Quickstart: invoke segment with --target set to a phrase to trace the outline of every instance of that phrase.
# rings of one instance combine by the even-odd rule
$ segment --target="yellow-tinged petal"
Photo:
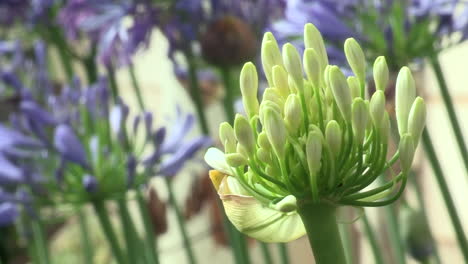
[[[234,226],[241,232],[251,237],[264,242],[276,243],[283,242],[288,242],[297,239],[306,233],[304,226],[300,217],[296,211],[285,213],[279,211],[271,208],[263,204],[252,196],[248,195],[245,190],[235,178],[230,176],[223,177],[218,189],[218,193],[223,203],[226,214]],[[213,178],[220,179],[221,177],[216,171],[210,174],[214,184]]]
[[[213,184],[216,191],[218,191],[221,183],[222,181],[226,176],[227,175],[219,171],[215,170],[210,170],[209,172],[209,176]]]

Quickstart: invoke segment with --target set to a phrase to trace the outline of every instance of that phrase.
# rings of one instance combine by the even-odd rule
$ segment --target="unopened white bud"
[[[236,151],[236,147],[237,141],[235,137],[234,130],[230,124],[226,122],[224,122],[220,125],[219,130],[219,135],[221,142],[224,146],[225,150],[225,153],[231,153]]]
[[[265,113],[264,120],[264,128],[266,132],[269,141],[271,145],[278,158],[283,159],[284,157],[287,138],[287,134],[284,122],[280,114],[271,108],[267,108]]]
[[[403,67],[400,71],[397,77],[396,86],[395,105],[396,117],[398,125],[400,136],[408,132],[408,119],[410,110],[413,103],[415,99],[416,93],[415,82],[411,73],[410,69],[407,67]]]
[[[285,100],[287,97],[290,93],[290,91],[288,83],[288,74],[284,68],[281,66],[277,65],[273,67],[273,69],[272,73],[274,86],[278,91],[279,93]]]
[[[336,66],[332,66],[329,71],[329,78],[330,86],[332,90],[335,100],[344,118],[347,122],[351,120],[351,104],[352,100],[349,87],[348,86],[346,78],[339,68]]]
[[[361,94],[360,83],[357,77],[353,76],[349,76],[347,79],[347,82],[350,89],[351,96],[353,99],[359,97],[361,97]]]
[[[332,120],[328,122],[328,123],[325,130],[325,136],[327,143],[329,146],[334,156],[336,157],[340,154],[342,141],[342,132],[340,127],[337,121],[333,120]]]
[[[303,92],[303,74],[301,62],[301,59],[297,50],[292,44],[288,43],[286,43],[283,47],[283,61],[286,69],[289,73],[293,79],[299,91]]]
[[[425,126],[426,118],[426,106],[424,101],[421,97],[417,97],[414,102],[411,108],[409,116],[408,125],[408,132],[413,136],[415,148],[418,144],[420,138]]]
[[[242,95],[243,104],[247,114],[250,118],[257,114],[259,109],[259,105],[257,97],[258,89],[258,77],[256,68],[254,64],[248,61],[243,67],[240,74],[240,88]]]
[[[312,174],[316,174],[320,169],[321,165],[322,149],[322,142],[323,136],[316,131],[312,131],[314,132],[310,132],[307,138],[306,147],[306,153],[307,161],[310,173]]]
[[[380,56],[375,60],[373,68],[373,73],[376,89],[377,90],[385,91],[386,88],[389,80],[389,70],[384,56]]]
[[[359,145],[360,144],[361,144],[364,138],[366,129],[367,127],[369,117],[369,113],[368,108],[365,102],[362,98],[355,98],[352,105],[352,125],[355,138]]]
[[[303,60],[304,67],[307,77],[315,87],[320,87],[321,80],[322,74],[322,67],[320,64],[320,59],[317,53],[314,49],[310,48],[309,48],[304,51]]]
[[[261,51],[261,57],[263,69],[269,85],[271,87],[273,86],[272,69],[275,65],[283,65],[281,53],[278,45],[276,40],[271,32],[266,32],[263,37]]]
[[[359,79],[360,83],[365,83],[366,77],[366,60],[363,52],[360,46],[357,41],[353,38],[349,38],[345,41],[344,48],[345,54],[348,62],[351,68],[358,79]]]
[[[375,126],[380,129],[381,124],[383,120],[383,118],[385,111],[385,95],[383,91],[379,90],[373,94],[373,95],[370,101],[370,112],[372,120]]]
[[[300,127],[302,120],[302,110],[300,101],[298,95],[292,94],[290,95],[289,95],[286,101],[284,111],[284,118],[288,129],[291,134],[296,134],[296,133]]]
[[[324,42],[321,34],[317,28],[312,24],[311,23],[307,23],[304,27],[304,39],[305,47],[306,49],[310,48],[314,49],[317,53],[320,59],[320,65],[323,67],[327,66],[329,62],[328,61],[328,57]]]
[[[242,155],[238,153],[230,153],[225,155],[226,162],[229,166],[233,167],[237,167],[246,165],[247,163],[247,159]]]
[[[255,150],[255,140],[253,131],[247,119],[243,116],[239,114],[237,114],[235,118],[234,125],[234,130],[236,138],[240,144],[244,147],[247,152],[249,157],[253,155]]]
[[[413,138],[408,132],[401,137],[399,145],[400,160],[401,166],[403,172],[406,173],[410,170],[413,160],[415,152],[415,146]]]

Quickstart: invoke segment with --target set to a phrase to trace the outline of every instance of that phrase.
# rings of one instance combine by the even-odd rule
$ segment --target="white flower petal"
[[[231,167],[227,164],[224,153],[220,150],[217,148],[212,147],[207,150],[207,151],[204,157],[204,158],[208,165],[215,169],[228,175],[232,175],[232,171]]]
[[[216,180],[218,183],[218,193],[223,202],[226,213],[229,219],[238,230],[249,236],[264,242],[276,243],[281,242],[288,242],[297,239],[306,233],[304,226],[300,217],[296,211],[285,213],[275,210],[264,205],[252,196],[246,194],[245,190],[235,178],[230,176],[225,176],[219,184],[220,172],[211,171],[210,175],[216,187]]]

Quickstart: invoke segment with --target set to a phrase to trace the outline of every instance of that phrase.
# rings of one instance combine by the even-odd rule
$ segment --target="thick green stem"
[[[146,242],[145,244],[147,257],[149,261],[147,262],[154,264],[159,264],[159,259],[157,251],[157,238],[154,231],[146,205],[143,195],[140,190],[136,190],[138,205],[141,217],[142,218],[145,230],[145,238]]]
[[[287,245],[286,243],[280,243],[279,242],[278,247],[280,254],[281,264],[288,264],[289,262],[289,257]]]
[[[461,128],[460,127],[454,106],[454,104],[448,89],[442,69],[439,62],[437,54],[430,57],[430,61],[434,70],[439,86],[440,90],[447,112],[458,146],[467,174],[468,172],[468,152]]]
[[[422,135],[422,140],[426,155],[429,160],[435,176],[448,211],[459,245],[461,251],[464,257],[465,262],[468,263],[468,244],[466,236],[455,206],[452,198],[444,175],[435,151],[429,134],[427,130],[425,130]]]
[[[231,123],[234,121],[235,115],[235,110],[234,106],[235,100],[235,88],[231,74],[231,69],[227,67],[225,67],[221,69],[221,72],[224,85],[225,90],[224,105],[225,112],[227,119],[228,122]]]
[[[396,263],[402,264],[406,263],[405,251],[403,242],[401,244],[401,238],[398,221],[398,218],[395,211],[395,206],[393,204],[383,207],[387,220],[389,240],[392,246],[392,250],[395,258]]]
[[[85,213],[82,208],[78,208],[77,210],[78,214],[78,218],[82,243],[83,256],[85,261],[85,263],[89,263],[90,264],[94,263],[93,258],[93,251],[90,238],[89,237],[89,230],[87,220]]]
[[[369,242],[371,246],[374,257],[375,262],[373,263],[377,263],[381,264],[385,263],[382,254],[381,250],[376,238],[375,233],[368,219],[366,214],[364,213],[362,217],[364,228],[366,232],[368,239]]]
[[[128,252],[128,263],[136,263],[141,256],[139,249],[141,245],[139,238],[132,219],[125,199],[123,198],[117,200],[118,205],[119,209],[119,213],[125,240],[127,252]]]
[[[115,259],[118,264],[127,264],[126,259],[124,254],[120,247],[115,233],[107,211],[105,205],[103,201],[94,201],[93,206],[104,233],[106,237]]]
[[[260,241],[260,245],[264,261],[265,264],[269,264],[274,262],[273,261],[270,251],[270,250],[267,243],[261,242]]]
[[[118,86],[115,73],[115,69],[111,66],[108,66],[106,67],[109,80],[109,82],[111,90],[111,94],[114,101],[115,103],[117,100],[117,99],[119,96]]]
[[[309,202],[300,204],[299,203],[298,212],[304,224],[314,256],[316,264],[347,264],[346,259],[336,219],[336,207],[326,203],[314,203]]]
[[[196,70],[196,65],[193,56],[189,50],[185,53],[187,60],[188,64],[189,76],[189,87],[190,95],[195,105],[196,110],[198,118],[203,134],[209,135],[209,128],[207,120],[205,115],[201,92],[199,88],[199,82]]]
[[[165,180],[166,185],[168,190],[169,197],[169,201],[173,208],[175,212],[177,220],[182,237],[185,250],[188,260],[190,264],[195,264],[196,262],[194,254],[192,249],[190,240],[186,227],[185,221],[175,198],[174,191],[173,191],[171,179],[166,177]]]
[[[129,72],[131,79],[132,84],[135,93],[141,110],[143,111],[145,110],[145,106],[141,91],[141,89],[138,80],[136,76],[134,65],[135,64],[131,63],[130,64],[128,67]]]
[[[38,216],[37,219],[32,219],[31,224],[31,228],[37,256],[39,263],[43,264],[47,264],[50,263],[49,251],[46,236],[45,238],[44,227],[42,221],[41,221]]]
[[[426,209],[426,203],[424,202],[423,191],[423,190],[418,182],[418,178],[416,174],[414,172],[410,172],[409,178],[412,182],[415,189],[416,194],[419,206],[420,209],[424,217],[425,221],[425,225],[429,226],[428,219],[428,215]],[[433,245],[434,255],[434,262],[437,264],[442,264],[441,259],[438,250],[437,244],[431,231],[429,227],[429,236],[431,240]]]
[[[341,236],[343,245],[345,252],[345,256],[348,263],[353,263],[354,259],[353,251],[353,247],[352,243],[351,238],[350,226],[342,224],[340,226],[339,224],[339,229]]]

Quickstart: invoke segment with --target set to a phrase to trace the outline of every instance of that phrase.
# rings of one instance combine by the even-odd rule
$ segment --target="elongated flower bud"
[[[311,174],[315,174],[319,171],[321,166],[322,148],[322,140],[323,136],[317,131],[313,131],[315,132],[310,132],[307,138],[306,149],[306,154],[308,166]]]
[[[237,114],[234,123],[234,130],[236,138],[240,144],[244,147],[247,152],[249,157],[253,155],[255,150],[255,141],[253,131],[247,119],[243,116],[239,114]]]
[[[373,68],[373,73],[376,89],[377,90],[385,91],[386,88],[389,80],[389,70],[384,56],[380,56],[375,60]]]
[[[240,86],[244,107],[247,113],[250,118],[257,114],[259,109],[259,105],[257,97],[258,89],[258,77],[257,73],[256,68],[253,63],[249,62],[243,66],[240,75]]]
[[[284,105],[285,100],[282,98],[277,89],[271,88],[266,88],[263,94],[263,100],[268,100],[273,102],[279,106],[281,109]]]
[[[325,135],[326,140],[333,154],[336,157],[340,154],[342,141],[342,132],[340,127],[337,121],[333,120],[330,120],[326,126]]]
[[[238,153],[231,153],[225,155],[226,161],[227,164],[232,167],[236,167],[243,166],[247,164],[247,159],[242,155]]]
[[[305,47],[306,49],[311,48],[315,50],[320,59],[320,65],[323,67],[327,66],[329,62],[328,61],[328,57],[323,39],[321,34],[318,30],[313,24],[309,23],[305,25],[304,30],[304,41]]]
[[[360,83],[357,77],[353,76],[349,76],[347,79],[347,82],[350,89],[351,96],[353,99],[361,96],[360,87]]]
[[[302,120],[302,111],[300,101],[298,96],[294,94],[290,94],[292,95],[289,95],[285,104],[284,113],[285,117],[284,118],[286,122],[287,127],[291,134],[295,134],[298,130],[301,124]]]
[[[273,67],[273,70],[272,72],[274,87],[278,90],[279,94],[285,99],[287,98],[290,92],[289,86],[288,83],[288,74],[284,68],[281,66],[277,65]]]
[[[356,140],[359,144],[363,141],[365,135],[365,131],[368,123],[369,115],[368,107],[362,98],[355,98],[352,105],[352,125],[354,133]]]
[[[264,149],[264,148],[261,148],[257,149],[257,155],[260,161],[264,162],[265,163],[270,164],[272,161],[270,156],[270,152]]]
[[[329,80],[332,91],[337,104],[345,120],[351,120],[351,100],[350,90],[348,86],[346,78],[339,68],[336,66],[332,66],[329,71]]]
[[[283,65],[282,57],[276,40],[271,32],[266,32],[263,37],[261,51],[261,57],[263,69],[267,79],[269,86],[272,87],[273,85],[272,72],[272,68],[276,65]]]
[[[310,48],[309,48],[305,50],[303,57],[303,61],[305,72],[309,81],[311,81],[314,86],[315,87],[319,87],[322,74],[322,68],[320,64],[320,59],[317,53],[314,49]]]
[[[259,146],[267,151],[270,151],[271,149],[271,145],[267,136],[267,135],[265,131],[262,131],[258,136],[258,142]]]
[[[348,38],[345,42],[344,47],[345,54],[348,62],[351,68],[358,79],[359,79],[360,83],[364,83],[366,78],[366,60],[363,52],[360,46],[355,39],[351,38]]]
[[[415,146],[413,138],[411,134],[407,133],[401,137],[399,145],[400,160],[401,166],[403,172],[406,173],[410,170],[413,161],[415,150]]]
[[[408,132],[408,120],[410,109],[415,99],[416,93],[415,82],[411,73],[410,69],[407,67],[403,67],[400,71],[397,78],[396,85],[395,105],[396,117],[398,125],[400,136]]]
[[[417,146],[420,138],[425,126],[426,118],[426,106],[424,101],[421,97],[417,97],[414,102],[411,108],[409,116],[408,125],[408,132],[412,135],[414,139],[415,147]]]
[[[236,151],[236,147],[237,141],[235,137],[234,130],[230,124],[226,122],[224,122],[220,124],[219,132],[219,136],[222,144],[223,144],[225,149],[225,153],[232,153]]]
[[[285,147],[286,145],[287,134],[285,126],[283,120],[278,112],[270,108],[267,108],[265,113],[264,128],[266,132],[268,138],[278,158],[280,159],[284,158]]]
[[[379,90],[373,94],[373,95],[370,101],[370,112],[372,120],[374,124],[378,129],[379,127],[380,129],[383,118],[385,111],[385,95],[383,91]]]
[[[267,100],[263,100],[260,106],[259,113],[260,120],[263,125],[264,121],[265,111],[268,107],[269,108],[273,109],[279,113],[282,113],[283,111],[283,110],[279,105],[272,101]]]
[[[303,92],[303,74],[301,62],[301,59],[297,50],[292,44],[288,43],[283,46],[283,59],[285,66],[285,67],[289,73],[292,77],[298,89],[302,92]]]

